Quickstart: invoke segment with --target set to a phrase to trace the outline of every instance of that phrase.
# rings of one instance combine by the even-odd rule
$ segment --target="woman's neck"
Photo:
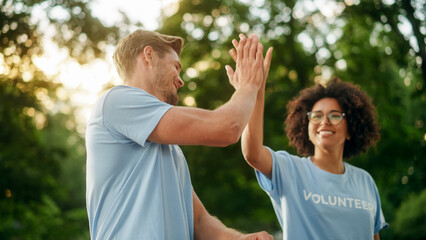
[[[323,170],[331,173],[338,174],[343,174],[345,171],[343,161],[343,152],[325,152],[316,150],[314,156],[311,157],[311,161],[317,166]]]

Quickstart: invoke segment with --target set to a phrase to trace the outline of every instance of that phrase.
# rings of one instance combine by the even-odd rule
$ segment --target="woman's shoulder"
[[[276,150],[276,151],[271,148],[266,146],[267,149],[273,154],[274,154],[279,157],[282,157],[296,159],[306,159],[306,157],[302,157],[292,153],[286,150]]]
[[[272,156],[278,161],[276,162],[285,162],[293,164],[297,164],[297,165],[301,164],[305,164],[310,159],[307,157],[305,157],[290,153],[289,151],[283,150],[279,150],[275,151],[268,147],[267,147],[270,151]]]
[[[363,179],[374,182],[374,180],[369,172],[366,171],[366,170],[348,163],[344,161],[345,167],[350,173],[350,174],[358,179]]]

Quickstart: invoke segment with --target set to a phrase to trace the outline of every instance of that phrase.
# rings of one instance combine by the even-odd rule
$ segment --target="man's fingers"
[[[239,43],[235,38],[234,40],[233,38],[232,43],[236,50],[237,48],[238,50]]]
[[[243,36],[245,35],[242,35],[243,37],[240,36],[240,40],[241,39],[238,46],[237,50],[238,54],[237,55],[237,59],[241,61],[243,59],[244,55],[243,52],[245,44],[246,46],[247,39]],[[237,65],[238,63],[240,61],[237,61]]]
[[[228,65],[225,66],[225,67],[227,75],[228,75],[229,80],[233,80],[234,75],[235,73],[232,68],[233,67],[231,67]]]
[[[230,51],[229,49],[229,53],[234,61],[236,62],[237,60],[237,53],[235,49],[231,49]]]
[[[250,36],[247,40],[245,45],[243,49],[244,53],[243,54],[244,56],[242,57],[246,58],[250,58],[250,53],[251,47],[253,43],[253,40]],[[242,39],[240,44],[243,44]],[[240,54],[240,53],[241,52],[237,53]]]
[[[234,47],[233,49],[229,50],[229,53],[234,61],[236,62],[237,60],[237,53],[236,48],[237,50],[239,46],[239,42],[237,40],[233,39],[232,42],[232,43]]]
[[[257,61],[263,61],[263,46],[259,41],[257,44],[256,60]]]
[[[274,240],[274,237],[265,231],[261,231],[263,232],[260,232],[248,235],[249,236],[245,239],[258,240]]]
[[[249,55],[251,59],[252,58],[255,58],[257,55],[256,54],[259,49],[258,46],[259,42],[256,35],[255,36],[254,34],[250,36],[250,38],[252,41],[252,42]],[[261,54],[263,54],[262,51]]]
[[[274,240],[274,237],[266,232],[262,232],[265,234],[261,237],[264,237],[259,239],[271,240]]]

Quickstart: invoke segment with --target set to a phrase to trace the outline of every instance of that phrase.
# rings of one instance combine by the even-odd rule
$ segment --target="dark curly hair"
[[[296,147],[299,154],[303,156],[312,156],[314,153],[314,145],[310,142],[308,134],[308,125],[309,121],[307,117],[307,112],[311,111],[316,102],[324,98],[333,98],[337,100],[345,115],[348,124],[348,132],[351,138],[345,142],[344,147],[343,157],[348,158],[365,151],[369,146],[373,146],[380,139],[379,127],[375,119],[375,108],[371,102],[370,97],[356,85],[341,81],[337,77],[328,82],[325,86],[318,84],[316,86],[302,90],[298,96],[287,104],[288,115],[285,121],[286,126],[285,131],[290,140],[290,145]]]

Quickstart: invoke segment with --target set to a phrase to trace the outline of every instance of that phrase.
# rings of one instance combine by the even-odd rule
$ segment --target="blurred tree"
[[[411,206],[422,206],[426,166],[425,113],[425,4],[424,0],[411,1],[407,0],[368,1],[350,0],[341,1],[279,0],[179,0],[176,11],[164,17],[160,31],[184,37],[187,43],[180,59],[185,69],[182,76],[186,84],[180,95],[182,104],[213,109],[224,103],[233,92],[223,68],[225,64],[234,65],[228,53],[232,38],[237,38],[238,33],[256,33],[267,47],[274,46],[273,60],[267,85],[265,117],[265,144],[276,150],[283,149],[296,153],[289,145],[282,126],[286,115],[285,106],[300,90],[317,82],[324,82],[334,75],[358,84],[369,93],[377,107],[383,137],[377,147],[350,161],[370,172],[378,184],[387,221],[391,223],[390,229],[381,232],[381,239],[409,238],[404,229],[410,229],[412,235],[423,236],[421,219],[426,219],[423,211],[413,212]],[[52,37],[59,46],[68,49],[69,54],[83,64],[103,55],[107,44],[114,44],[118,37],[128,33],[135,24],[123,15],[124,20],[112,27],[105,27],[90,13],[89,1],[67,0],[41,1],[24,1],[0,0],[0,7],[0,190],[0,239],[88,239],[88,230],[84,202],[84,147],[82,137],[75,129],[76,122],[72,110],[62,110],[60,105],[68,105],[56,99],[56,90],[62,88],[38,70],[32,61],[34,56],[42,54],[43,34],[49,26],[54,26]],[[209,211],[230,226],[249,232],[258,230],[281,231],[269,200],[258,185],[252,169],[244,162],[239,144],[227,148],[183,147],[190,167],[194,188]]]
[[[272,63],[266,89],[265,126],[265,144],[276,150],[284,149],[296,154],[294,149],[288,146],[288,140],[285,136],[283,122],[286,116],[286,103],[302,89],[329,80],[333,75],[357,84],[368,92],[377,108],[382,137],[377,147],[360,156],[348,161],[369,171],[375,179],[379,188],[387,221],[391,223],[390,229],[381,232],[382,239],[393,239],[403,235],[395,231],[395,211],[409,195],[424,189],[426,164],[423,160],[426,152],[425,131],[425,113],[424,108],[426,99],[424,78],[425,11],[424,1],[334,1],[246,0],[234,1],[180,0],[175,12],[164,16],[159,31],[184,37],[187,42],[180,58],[185,70],[182,75],[186,85],[179,94],[184,105],[213,109],[224,103],[232,93],[224,68],[225,64],[233,64],[227,51],[232,47],[231,40],[241,32],[247,34],[256,33],[266,47],[274,46]],[[226,148],[182,147],[190,167],[194,187],[207,209],[229,225],[245,231],[265,230],[280,231],[269,200],[257,184],[253,171],[244,161],[238,144]]]
[[[426,239],[426,218],[424,217],[426,214],[426,208],[423,206],[426,206],[426,190],[422,190],[419,194],[413,194],[408,197],[401,205],[396,211],[395,222],[395,230],[399,235],[405,239]]]
[[[0,5],[0,123],[0,205],[0,239],[88,239],[88,226],[84,200],[85,182],[84,166],[85,162],[84,140],[75,127],[77,123],[72,109],[62,107],[70,104],[57,98],[56,91],[62,87],[43,74],[33,63],[33,59],[43,53],[44,34],[49,27],[53,26],[54,31],[49,33],[60,47],[68,50],[69,54],[81,63],[86,63],[94,59],[103,57],[106,45],[115,42],[121,31],[127,31],[128,26],[106,27],[97,19],[92,16],[87,1],[70,0],[64,1],[23,1],[1,0]]]

